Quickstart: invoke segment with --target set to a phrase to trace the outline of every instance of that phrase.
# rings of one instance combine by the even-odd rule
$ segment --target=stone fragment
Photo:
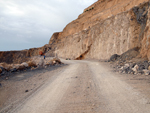
[[[28,63],[24,62],[21,64],[21,65],[27,68],[29,66]]]
[[[8,80],[10,78],[7,77],[4,79]]]
[[[145,69],[145,67],[142,63],[140,66],[139,64],[139,70],[141,70]]]
[[[132,68],[133,71],[137,73],[137,72],[139,68],[139,66],[137,65],[135,65],[134,68]]]
[[[150,75],[150,71],[146,69],[144,70],[143,71],[145,75]]]
[[[33,70],[37,68],[33,67],[30,69]]]
[[[62,64],[62,63],[59,58],[53,58],[52,61],[52,65],[57,64]]]
[[[53,64],[57,63],[55,62],[57,61],[53,61]]]
[[[125,66],[127,69],[130,65],[129,64],[125,64]]]
[[[149,65],[148,61],[144,61],[143,64],[146,70],[147,68],[148,70]]]
[[[131,69],[134,68],[135,64],[136,66],[136,63],[132,63],[131,65],[130,63],[130,67]]]

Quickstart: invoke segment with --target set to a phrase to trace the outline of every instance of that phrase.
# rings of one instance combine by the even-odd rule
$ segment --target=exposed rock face
[[[48,44],[40,48],[34,48],[27,50],[19,52],[0,52],[0,62],[15,63],[21,63],[29,57],[34,56],[39,54],[39,50],[46,54],[44,55],[51,56],[56,56],[65,58],[78,59],[85,59],[83,58],[92,59],[108,59],[114,54],[121,55],[127,51],[134,50],[134,48],[138,48],[138,51],[133,51],[137,54],[132,56],[134,57],[138,56],[146,57],[150,60],[150,31],[149,27],[150,23],[150,11],[149,4],[150,6],[149,0],[99,0],[84,10],[82,14],[78,16],[78,18],[70,23],[64,28],[62,32],[58,32],[53,34]]]
[[[133,1],[128,0],[124,1],[120,0],[99,0],[91,6],[86,9],[85,9],[83,14],[79,15],[78,19],[75,20],[67,25],[61,33],[55,33],[52,37],[49,43],[53,45],[54,51],[59,57],[69,58],[76,59],[90,58],[91,59],[106,59],[110,58],[111,55],[115,54],[119,54],[119,55],[133,48],[139,47],[137,48],[139,48],[143,47],[143,43],[145,43],[146,42],[141,43],[143,39],[144,32],[147,22],[147,14],[149,10],[149,4],[148,0],[131,0]]]
[[[142,46],[141,53],[142,57],[147,57],[149,61],[150,59],[150,28],[149,30],[150,24],[150,7],[148,10],[148,14],[146,26],[144,30],[144,36],[142,37],[144,37],[142,41]]]
[[[4,51],[0,52],[0,63],[3,62],[5,62],[9,64],[14,63],[21,63],[25,62],[29,60],[29,57],[35,56],[39,55],[39,51],[42,51],[43,53],[47,53],[46,52],[51,50],[50,44],[49,46],[48,44],[44,46],[39,48],[32,48],[28,50],[18,51]],[[53,56],[53,54],[50,55]],[[49,53],[51,53],[50,51]]]
[[[23,51],[10,51],[4,52],[0,52],[0,62],[13,63],[13,62],[18,63],[21,61],[23,62],[29,59],[26,57],[27,51],[25,50]]]

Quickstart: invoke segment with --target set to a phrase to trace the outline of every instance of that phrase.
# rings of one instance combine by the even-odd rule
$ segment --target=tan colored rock
[[[150,65],[148,68],[149,72],[150,70]]]
[[[20,65],[21,64],[14,64],[12,68],[13,70],[14,68],[18,70],[18,69]]]
[[[62,63],[59,58],[53,58],[52,61],[53,64],[57,64],[55,63],[61,64]]]
[[[44,66],[44,60],[45,59],[41,58],[37,61],[36,65],[40,66]]]
[[[142,44],[141,55],[144,59],[145,57],[149,59],[147,60],[150,60],[150,7],[148,10],[148,14],[147,19],[146,26],[144,30],[144,36],[142,40],[142,43],[141,46]]]
[[[145,69],[144,71],[143,69],[144,74],[146,75],[150,75],[150,71]]]
[[[55,49],[54,53],[63,58],[80,59],[85,59],[83,58],[92,59],[100,59],[102,60],[109,59],[111,55],[116,54],[120,55],[127,51],[137,47],[141,48],[141,44],[143,37],[142,38],[143,30],[141,28],[144,23],[139,23],[139,19],[135,12],[132,10],[137,8],[141,10],[146,9],[144,10],[148,11],[148,3],[144,2],[145,1],[149,1],[147,0],[119,1],[115,0],[107,1],[107,0],[103,2],[97,1],[94,6],[94,9],[83,13],[78,18],[67,25],[61,33],[55,33],[52,37],[49,43],[50,44],[52,44]],[[144,12],[142,12],[142,15],[147,14]]]
[[[50,59],[47,63],[46,61],[46,65],[52,65],[53,63],[52,59],[51,61]]]
[[[31,70],[35,70],[37,68],[33,67],[32,66]]]
[[[0,66],[7,70],[7,71],[11,71],[9,70],[13,67],[12,66],[11,64],[4,63],[0,63]]]
[[[54,60],[53,63],[54,64],[57,62]]]
[[[23,70],[27,68],[25,66],[20,64],[18,70]]]
[[[27,67],[29,66],[28,63],[24,62],[20,65],[24,65],[22,66]]]
[[[132,68],[133,71],[137,73],[137,72],[139,68],[139,66],[137,65],[135,65],[134,68]]]
[[[37,66],[35,62],[34,61],[30,61],[28,62],[27,62],[29,67],[36,67]]]

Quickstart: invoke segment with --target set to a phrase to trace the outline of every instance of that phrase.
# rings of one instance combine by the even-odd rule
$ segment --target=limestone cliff
[[[54,34],[50,40],[49,44],[54,48],[54,53],[58,55],[59,57],[77,59],[87,58],[91,59],[108,59],[113,54],[121,54],[125,52],[130,49],[137,47],[142,48],[141,52],[146,50],[144,58],[146,56],[149,50],[149,49],[145,50],[145,46],[143,46],[145,42],[142,40],[147,40],[149,39],[145,36],[149,36],[146,34],[149,29],[145,29],[146,26],[149,26],[147,20],[148,22],[148,16],[147,15],[149,11],[149,4],[148,0],[124,0],[126,1],[120,0],[98,0],[98,1],[89,7],[84,10],[84,11],[78,18],[67,25],[62,32],[58,33],[54,33]]]

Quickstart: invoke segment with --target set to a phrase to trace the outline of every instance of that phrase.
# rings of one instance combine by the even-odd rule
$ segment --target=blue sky
[[[35,47],[40,47],[46,44],[48,44],[50,38],[54,32],[58,32],[62,31],[65,26],[69,23],[77,18],[79,14],[81,14],[85,8],[97,1],[98,0],[0,0],[0,51],[19,50],[27,49]]]

